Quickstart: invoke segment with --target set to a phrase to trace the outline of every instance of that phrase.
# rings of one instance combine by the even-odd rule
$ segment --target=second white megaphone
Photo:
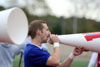
[[[88,50],[98,52],[100,53],[100,32],[95,32],[93,33],[87,33],[77,34],[63,35],[59,35],[58,37],[61,43],[65,45],[68,45],[76,47],[83,47]]]

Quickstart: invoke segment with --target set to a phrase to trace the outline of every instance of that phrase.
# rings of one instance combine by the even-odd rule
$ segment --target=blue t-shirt
[[[38,46],[30,44],[27,44],[24,54],[24,66],[27,67],[54,67],[52,66],[48,66],[46,65],[47,61],[50,56],[49,52],[45,50],[43,50],[43,49],[38,47]]]

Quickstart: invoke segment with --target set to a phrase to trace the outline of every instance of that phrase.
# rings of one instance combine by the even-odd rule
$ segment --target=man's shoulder
[[[35,52],[33,53],[39,52],[42,50],[38,47],[34,45],[28,44],[27,43],[26,51],[31,52],[29,53]]]

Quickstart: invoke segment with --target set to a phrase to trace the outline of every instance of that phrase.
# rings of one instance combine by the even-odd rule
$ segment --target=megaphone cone
[[[22,44],[24,41],[27,35],[28,31],[28,22],[26,16],[23,11],[19,8],[15,7],[16,8],[13,8],[6,10],[0,12],[0,42],[5,42],[15,44]]]
[[[98,52],[100,53],[100,32],[95,32],[91,33],[83,33],[77,34],[63,35],[59,35],[58,37],[60,41],[61,44],[62,42],[62,44],[76,47],[83,47],[88,50]]]

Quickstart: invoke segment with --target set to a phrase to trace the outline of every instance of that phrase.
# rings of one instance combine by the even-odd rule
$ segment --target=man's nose
[[[49,37],[51,33],[51,32],[49,30],[48,35]]]

